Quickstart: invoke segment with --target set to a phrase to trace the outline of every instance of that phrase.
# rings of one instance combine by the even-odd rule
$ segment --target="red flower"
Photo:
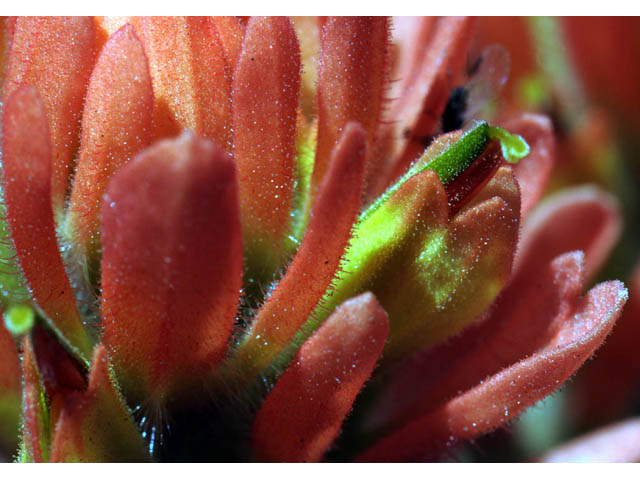
[[[502,125],[527,140],[484,122],[457,122],[464,130],[444,132],[442,119],[452,91],[473,75],[465,67],[475,21],[467,18],[417,19],[399,26],[392,42],[390,19],[329,17],[316,24],[282,18],[142,18],[122,19],[21,18],[7,21],[9,43],[3,102],[3,191],[11,244],[28,288],[28,300],[9,292],[4,298],[6,324],[22,338],[22,374],[12,348],[0,351],[9,383],[0,384],[2,399],[14,406],[22,375],[22,461],[90,461],[215,459],[284,461],[436,459],[445,448],[497,428],[561,386],[607,337],[628,296],[621,282],[602,283],[580,297],[585,280],[591,278],[617,239],[621,225],[615,200],[593,188],[561,194],[529,216],[550,175],[554,146],[550,121],[538,115],[518,115]],[[317,49],[317,99],[310,98],[314,68],[301,78],[301,68]],[[480,70],[493,68],[488,53],[477,60]],[[24,316],[35,316],[33,328],[17,328]],[[299,43],[296,28],[311,38]],[[2,342],[13,345],[2,329]]]

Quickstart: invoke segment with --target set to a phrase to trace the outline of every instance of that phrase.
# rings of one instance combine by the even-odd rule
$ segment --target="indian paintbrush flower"
[[[283,18],[143,18],[22,18],[6,20],[2,128],[2,189],[8,241],[3,251],[12,271],[1,276],[6,329],[0,327],[0,415],[7,444],[15,434],[18,409],[22,410],[20,461],[264,460],[280,461],[436,459],[447,447],[495,429],[559,387],[604,342],[628,296],[621,282],[605,282],[580,295],[620,234],[617,202],[596,188],[563,193],[530,215],[549,178],[555,148],[549,119],[522,113],[497,125],[468,119],[446,132],[441,121],[452,91],[474,74],[466,66],[475,20],[467,18],[420,19],[394,32],[387,17],[330,17],[313,22]],[[486,55],[475,62],[491,71],[494,56]]]

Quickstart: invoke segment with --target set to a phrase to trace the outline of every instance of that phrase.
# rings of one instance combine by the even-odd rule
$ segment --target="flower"
[[[470,70],[465,65],[475,21],[467,18],[400,20],[391,43],[389,18],[331,17],[314,22],[281,18],[18,18],[5,21],[7,59],[4,79],[2,157],[9,275],[2,275],[6,329],[0,329],[2,422],[14,436],[17,399],[22,396],[21,461],[263,460],[280,461],[436,459],[453,444],[478,437],[506,423],[564,383],[608,336],[628,296],[621,282],[605,282],[580,295],[616,241],[621,227],[616,200],[594,187],[562,193],[531,214],[550,176],[554,146],[551,124],[543,115],[519,114],[495,126],[465,118],[469,111],[451,103],[452,91],[477,73],[503,72],[505,56],[493,48],[483,52]],[[22,368],[12,335],[19,337]],[[470,85],[456,95],[473,96]],[[502,83],[501,76],[479,80]]]

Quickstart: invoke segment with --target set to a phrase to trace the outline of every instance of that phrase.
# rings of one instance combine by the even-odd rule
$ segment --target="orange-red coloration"
[[[5,104],[10,96],[20,85],[31,85],[38,90],[46,112],[51,139],[52,151],[52,167],[51,192],[54,212],[58,215],[62,213],[69,177],[78,145],[81,114],[88,81],[95,59],[95,32],[93,21],[88,17],[20,17],[16,20],[3,98]]]
[[[217,30],[212,19],[208,17],[103,17],[97,21],[101,31],[109,35],[126,23],[131,23],[142,43],[148,59],[155,97],[153,140],[178,135],[184,129],[191,129],[200,135],[210,139],[223,148],[229,148],[231,140],[231,107],[230,96],[231,78]]]
[[[251,356],[250,365],[259,370],[267,366],[269,361],[290,342],[292,337],[306,321],[326,291],[334,276],[349,240],[352,228],[360,208],[365,161],[366,132],[357,123],[351,123],[346,126],[340,141],[334,150],[329,170],[321,187],[312,211],[309,225],[298,252],[277,287],[257,314],[251,332],[251,337],[241,348],[239,354]],[[268,345],[261,349],[264,342]]]
[[[83,118],[81,143],[77,170],[74,180],[70,206],[70,213],[75,243],[85,249],[91,246],[96,249],[99,244],[99,215],[103,195],[108,183],[115,172],[149,144],[151,136],[153,104],[153,92],[146,58],[141,44],[131,26],[127,25],[114,34],[107,42],[100,54],[90,80]]]
[[[79,315],[72,290],[59,253],[51,201],[51,166],[52,153],[47,120],[44,107],[35,88],[31,87],[20,87],[10,96],[5,105],[3,119],[3,185],[10,229],[22,270],[36,302],[70,343],[86,358],[90,356],[91,347]]]
[[[616,109],[630,125],[637,129],[640,125],[638,110],[640,106],[640,93],[638,86],[640,79],[640,68],[638,64],[638,57],[640,50],[639,22],[637,17],[618,17],[600,16],[598,17],[566,17],[559,19],[565,33],[565,37],[572,53],[571,57],[581,75],[581,78],[592,97],[601,104]]]
[[[380,119],[388,74],[389,19],[385,17],[328,17],[323,24],[321,34],[321,46],[317,93],[318,121],[318,137],[312,183],[312,194],[315,195],[328,168],[332,150],[340,139],[343,130],[349,121],[356,121],[362,125],[367,133],[367,145],[370,152],[376,136]]]
[[[8,17],[4,16],[0,18],[0,93],[3,87],[7,69],[10,46],[16,19],[15,17]]]
[[[438,20],[426,53],[413,59],[418,63],[411,68],[415,73],[415,80],[408,85],[404,91],[400,93],[402,100],[397,102],[389,116],[389,122],[380,136],[394,139],[387,144],[393,147],[382,151],[380,182],[374,192],[378,193],[387,185],[382,182],[388,182],[404,173],[407,167],[425,148],[425,141],[437,133],[440,118],[446,106],[450,92],[456,85],[462,73],[473,31],[474,20],[466,17],[461,18],[445,17]]]
[[[469,202],[463,207],[463,211],[480,204],[495,197],[500,197],[513,209],[521,205],[521,198],[520,187],[514,174],[512,166],[503,164],[485,186],[471,198]]]
[[[584,361],[589,358],[610,332],[627,298],[627,293],[621,282],[613,281],[596,286],[581,300],[568,321],[555,325],[546,332],[547,344],[529,357],[502,370],[423,416],[414,419],[404,427],[380,441],[361,456],[359,461],[397,461],[422,458],[427,455],[433,455],[455,441],[470,439],[495,428],[522,412],[525,408],[554,391],[575,372]]]
[[[246,252],[251,263],[256,262],[255,255],[268,264],[263,266],[268,274],[272,263],[278,264],[284,254],[284,240],[290,226],[290,212],[294,177],[296,117],[300,87],[300,55],[296,35],[289,19],[281,17],[261,18],[252,17],[249,21],[234,77],[232,98],[233,106],[234,153],[238,170],[240,205]]]
[[[23,425],[22,434],[24,447],[33,461],[40,463],[48,459],[48,449],[50,438],[50,431],[51,425],[47,423],[47,418],[43,414],[43,406],[44,390],[30,341],[26,336],[23,342],[23,373],[24,377],[23,388]]]
[[[113,358],[115,370],[129,398],[139,401],[148,398],[161,404],[183,384],[196,384],[210,374],[225,352],[236,310],[242,275],[242,255],[235,168],[230,157],[209,142],[185,132],[179,139],[160,142],[146,150],[119,172],[109,185],[102,210],[103,225],[102,294],[103,340]]]
[[[0,398],[4,395],[11,394],[19,395],[21,390],[21,375],[20,364],[17,350],[13,338],[2,322],[0,322]]]
[[[640,335],[640,267],[636,267],[629,281],[630,297],[621,319],[617,323],[612,334],[593,360],[584,366],[575,382],[575,400],[580,417],[589,422],[604,422],[618,417],[632,405],[634,394],[640,384],[640,359],[637,354],[638,342]]]
[[[364,383],[370,376],[382,351],[388,332],[387,316],[372,294],[365,293],[344,303],[330,316],[319,330],[303,344],[291,364],[279,379],[274,388],[269,394],[258,413],[253,427],[252,440],[255,458],[262,461],[319,461],[338,434],[342,423]]]
[[[548,182],[554,162],[555,142],[551,120],[543,115],[525,114],[518,117],[505,121],[502,126],[510,132],[521,135],[530,147],[530,153],[525,158],[520,160],[513,168],[519,183],[522,197],[521,215],[524,219],[527,214],[538,202]]]
[[[585,259],[583,252],[561,253],[574,249],[581,244],[600,244],[603,251],[597,255],[607,254],[616,243],[606,230],[593,229],[585,239],[567,235],[559,249],[544,242],[524,242],[528,250],[519,252],[522,261],[518,269],[494,306],[485,317],[464,331],[462,335],[422,355],[408,360],[402,365],[399,373],[391,379],[387,392],[379,399],[375,408],[377,422],[391,421],[397,424],[429,411],[442,402],[471,387],[490,375],[543,347],[548,339],[547,332],[566,321],[572,313],[584,285]],[[500,185],[505,185],[505,168],[501,168],[496,176],[480,194],[478,201],[484,195],[492,195]],[[579,220],[587,225],[598,219],[602,209],[595,207],[584,211]],[[553,215],[540,222],[539,230],[552,231],[556,220]],[[504,196],[508,189],[503,186],[500,190]]]
[[[226,64],[229,69],[230,74],[229,78],[233,78],[233,74],[241,51],[245,30],[245,26],[236,17],[230,16],[215,16],[213,20],[224,54]]]
[[[34,353],[43,386],[49,402],[50,415],[52,426],[56,423],[67,395],[72,392],[85,390],[86,386],[85,372],[81,368],[65,351],[55,338],[50,335],[42,326],[36,325],[32,331],[31,339]]]
[[[503,160],[500,150],[500,145],[497,140],[493,140],[487,147],[469,167],[451,182],[444,187],[447,194],[450,213],[451,217],[455,216],[465,204],[487,184],[499,167]]]
[[[586,264],[586,282],[590,280],[601,267],[619,238],[622,227],[622,220],[616,200],[611,196],[591,187],[581,187],[558,194],[539,207],[528,219],[524,226],[517,259],[514,268],[516,272],[529,262],[540,263],[547,262],[559,254],[572,250],[581,250],[585,252]]]
[[[56,425],[51,448],[51,462],[69,461],[76,462],[135,462],[145,458],[141,454],[144,450],[143,442],[128,411],[124,405],[119,393],[114,386],[110,377],[109,362],[106,349],[100,344],[94,351],[91,371],[88,385],[85,391],[72,393],[67,396],[61,416]]]

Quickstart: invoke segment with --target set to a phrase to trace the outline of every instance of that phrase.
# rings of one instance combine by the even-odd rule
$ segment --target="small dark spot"
[[[468,98],[468,91],[463,87],[457,87],[451,93],[447,104],[441,119],[442,132],[446,133],[451,131],[460,129],[464,122],[464,114],[467,108]]]
[[[430,135],[425,135],[427,136],[422,136],[417,138],[417,139],[424,147],[428,147],[432,142],[434,137]]]
[[[468,76],[472,76],[474,75],[478,72],[483,60],[483,55],[480,55],[472,64],[468,66],[467,71]]]

